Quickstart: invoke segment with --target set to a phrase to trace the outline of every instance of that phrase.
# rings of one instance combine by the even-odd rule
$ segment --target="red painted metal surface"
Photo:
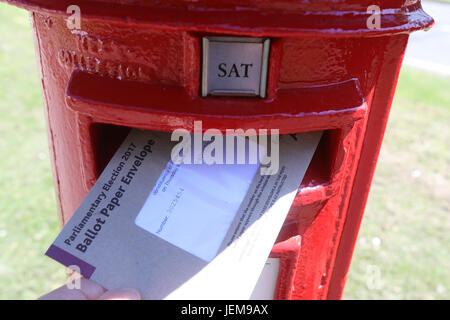
[[[167,1],[78,0],[82,15],[82,30],[69,30],[66,25],[66,9],[73,1],[57,0],[6,0],[6,2],[31,10],[45,102],[55,181],[62,225],[69,219],[97,178],[131,127],[167,131],[182,127],[192,130],[194,120],[203,120],[203,129],[252,128],[276,128],[285,133],[326,130],[271,254],[280,259],[280,269],[275,298],[280,299],[337,299],[341,297],[385,129],[409,32],[430,27],[434,21],[422,11],[419,0],[395,0],[381,1],[381,29],[367,29],[366,22],[369,16],[366,9],[374,1],[336,0],[298,1],[290,0],[260,1],[226,0]],[[267,99],[221,98],[200,98],[201,38],[206,35],[262,36],[271,38]]]

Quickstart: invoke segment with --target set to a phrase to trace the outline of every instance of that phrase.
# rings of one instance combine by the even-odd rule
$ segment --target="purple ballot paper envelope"
[[[83,276],[99,283],[109,290],[130,287],[137,288],[145,299],[249,299],[254,289],[321,137],[321,132],[274,136],[242,137],[201,137],[185,135],[182,142],[172,141],[171,134],[133,129],[114,155],[94,186],[45,254],[66,266],[75,266]]]

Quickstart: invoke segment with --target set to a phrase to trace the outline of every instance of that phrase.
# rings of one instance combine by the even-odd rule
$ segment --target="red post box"
[[[275,299],[336,299],[341,297],[388,117],[403,56],[410,32],[431,27],[433,20],[423,11],[419,0],[337,0],[333,1],[271,0],[252,1],[234,0],[168,0],[164,1],[76,0],[81,19],[81,26],[69,25],[76,11],[67,11],[74,1],[58,0],[5,0],[9,3],[30,10],[43,86],[55,181],[62,225],[68,220],[81,202],[131,127],[152,130],[170,131],[179,128],[193,129],[194,120],[203,120],[203,129],[279,129],[281,134],[323,130],[324,134],[270,257],[281,259],[275,294]],[[257,86],[246,89],[233,97],[225,93],[236,92],[236,88],[216,88],[205,79],[205,43],[216,37],[253,38],[244,42],[260,44],[263,52]],[[249,66],[244,64],[233,70],[233,65],[222,65],[222,74],[238,73],[245,76]]]

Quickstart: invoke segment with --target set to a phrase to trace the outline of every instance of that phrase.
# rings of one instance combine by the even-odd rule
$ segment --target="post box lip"
[[[247,129],[274,128],[281,130],[279,134],[333,129],[353,123],[365,116],[367,104],[360,90],[358,79],[351,79],[331,84],[278,90],[276,99],[255,99],[214,97],[206,99],[199,96],[193,97],[188,94],[183,87],[156,85],[144,82],[114,79],[80,71],[73,72],[66,91],[66,104],[69,109],[94,119],[98,122],[138,128],[165,131],[171,131],[182,127],[192,132],[194,121],[203,120],[204,129],[214,128],[226,133],[226,129],[235,128]],[[159,97],[149,101],[146,96]],[[191,106],[190,111],[184,108],[187,103]],[[334,121],[329,121],[330,116]]]
[[[399,8],[381,9],[381,28],[371,29],[367,28],[367,21],[372,14],[366,11],[350,10],[344,11],[336,10],[304,12],[306,11],[266,10],[253,10],[249,8],[234,8],[245,15],[246,19],[219,9],[213,9],[197,8],[193,3],[188,9],[170,6],[160,7],[145,7],[133,5],[104,2],[99,3],[92,0],[79,0],[78,4],[82,10],[82,16],[90,20],[146,28],[200,32],[235,35],[244,35],[258,37],[303,37],[307,36],[338,37],[368,37],[408,33],[419,30],[428,29],[434,25],[434,20],[423,11],[420,0]],[[67,9],[72,1],[32,0],[0,0],[0,2],[5,2],[27,10],[51,15],[68,17]]]

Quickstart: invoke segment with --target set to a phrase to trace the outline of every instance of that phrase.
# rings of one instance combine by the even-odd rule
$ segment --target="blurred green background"
[[[432,75],[404,67],[401,73],[397,91],[368,204],[359,237],[345,292],[344,299],[447,299],[450,282],[449,216],[450,208],[450,79]],[[58,233],[59,227],[48,148],[45,117],[29,19],[26,12],[0,3],[0,260],[0,299],[33,299],[64,283],[65,269],[42,255]]]

